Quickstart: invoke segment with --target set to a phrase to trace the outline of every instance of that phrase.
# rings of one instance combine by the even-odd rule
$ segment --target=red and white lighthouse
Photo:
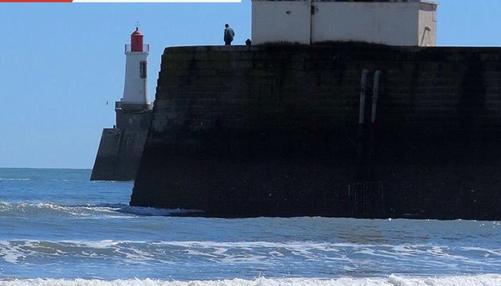
[[[123,108],[126,106],[135,107],[146,106],[148,105],[147,90],[147,59],[149,52],[149,45],[143,43],[143,35],[136,26],[135,30],[131,35],[131,43],[125,46],[126,63],[125,80],[123,97],[120,102]]]

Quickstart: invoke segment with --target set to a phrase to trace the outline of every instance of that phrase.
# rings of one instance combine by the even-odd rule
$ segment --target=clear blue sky
[[[0,54],[0,167],[85,168],[92,167],[103,127],[111,127],[114,123],[113,102],[121,98],[124,78],[124,60],[123,47],[129,40],[129,35],[138,20],[146,41],[150,45],[149,81],[150,99],[154,97],[155,83],[160,64],[160,57],[164,47],[184,45],[221,45],[223,25],[228,21],[236,31],[236,43],[243,43],[250,35],[251,8],[250,0],[245,0],[239,4],[0,4],[0,25],[1,29]],[[438,45],[457,46],[501,46],[501,0],[441,0],[438,21],[439,28]]]

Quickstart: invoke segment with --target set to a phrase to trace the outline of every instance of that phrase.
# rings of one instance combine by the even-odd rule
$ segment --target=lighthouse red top
[[[131,35],[131,51],[134,52],[143,52],[143,36],[141,32],[139,30],[137,26],[136,29]]]

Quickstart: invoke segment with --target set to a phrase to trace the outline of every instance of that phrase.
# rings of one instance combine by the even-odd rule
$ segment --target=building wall
[[[279,1],[253,0],[253,14],[252,37],[255,44],[286,42],[305,44],[332,41],[354,41],[404,46],[430,46],[435,44],[436,22],[435,15],[436,5],[417,1],[401,2],[366,2],[302,1]],[[425,27],[429,28],[424,35]]]
[[[409,46],[418,46],[417,34],[419,3],[393,3],[389,2],[377,3],[345,2],[314,2],[315,13],[312,17],[313,21],[313,30],[312,42],[337,41],[357,41],[392,45]]]
[[[306,44],[310,42],[310,1],[301,0],[297,1],[283,1],[279,2],[261,1],[254,1],[252,7],[252,35],[253,41],[257,44],[276,42],[285,42]]]
[[[421,9],[419,12],[419,19],[418,24],[419,34],[419,46],[436,46],[437,25],[436,10],[433,5],[422,3],[421,5]]]

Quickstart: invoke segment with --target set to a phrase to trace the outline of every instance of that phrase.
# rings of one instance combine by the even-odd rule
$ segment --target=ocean
[[[386,220],[362,220],[314,217],[282,218],[222,219],[174,216],[183,210],[163,210],[128,206],[133,184],[117,182],[89,182],[90,170],[42,169],[0,169],[0,286],[9,285],[220,285],[425,285],[501,285],[501,222],[484,221]]]

